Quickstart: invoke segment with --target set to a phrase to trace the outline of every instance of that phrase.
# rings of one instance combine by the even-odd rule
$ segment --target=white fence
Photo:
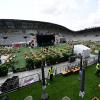
[[[42,74],[43,73],[39,72],[38,73],[30,75],[31,76],[28,76],[21,78],[19,82],[20,86],[20,87],[30,84],[34,82],[40,81],[42,78]],[[61,74],[63,70],[76,66],[80,66],[80,61],[78,58],[76,61],[72,63],[67,63],[69,62],[66,63],[58,64],[54,66],[54,75]],[[87,65],[91,65],[97,62],[98,58],[97,56],[93,56],[95,57],[88,58],[87,61]],[[48,71],[49,67],[47,67],[43,70],[45,70],[45,78],[48,79]],[[83,60],[84,62],[84,59]]]
[[[33,83],[41,80],[42,78],[41,68],[38,72],[37,70],[37,73],[30,75],[20,78],[19,79],[19,87],[22,87]],[[80,66],[80,61],[78,58],[75,62],[71,63],[66,62],[64,63],[58,64],[53,66],[54,68],[54,75],[61,74],[63,70],[76,66]],[[98,58],[97,56],[91,56],[90,58],[86,59],[87,61],[87,65],[91,65],[97,62]],[[51,67],[45,67],[44,69],[45,75],[46,80],[48,77],[48,69]],[[84,59],[83,60],[84,62]]]

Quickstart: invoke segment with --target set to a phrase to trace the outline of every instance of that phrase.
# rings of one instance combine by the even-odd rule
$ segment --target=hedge
[[[6,64],[2,64],[1,66],[0,64],[0,77],[5,76],[8,74],[8,66]]]

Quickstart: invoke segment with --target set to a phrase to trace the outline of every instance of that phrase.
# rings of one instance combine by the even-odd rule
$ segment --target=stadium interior
[[[62,43],[64,41],[62,40],[69,41],[81,41],[79,40],[86,41],[90,41],[88,40],[95,41],[99,41],[100,37],[99,31],[97,29],[97,31],[93,29],[89,29],[92,31],[88,32],[90,31],[84,31],[84,30],[76,32],[70,30],[66,28],[59,25],[52,24],[50,23],[30,21],[20,20],[2,20],[4,19],[0,20],[0,45],[7,45],[20,42],[25,43],[26,41],[27,39],[27,43],[28,42],[32,40],[32,36],[38,34],[53,34],[58,35],[61,39]],[[25,40],[24,36],[25,36],[28,38]]]
[[[100,51],[100,28],[98,27],[91,28],[78,31],[73,31],[63,26],[52,23],[46,22],[34,21],[28,20],[6,19],[0,19],[0,55],[2,59],[0,61],[0,95],[0,100],[4,100],[2,99],[1,98],[7,94],[10,99],[8,100],[24,100],[25,96],[29,95],[29,91],[32,96],[33,96],[34,100],[40,100],[42,90],[41,87],[41,81],[43,78],[43,72],[41,72],[42,65],[44,64],[45,69],[44,78],[47,79],[47,92],[49,93],[50,99],[51,100],[68,100],[66,99],[61,99],[64,95],[68,95],[64,92],[67,91],[69,97],[73,99],[70,100],[80,100],[81,100],[78,95],[80,94],[75,94],[75,92],[75,91],[80,90],[79,88],[79,82],[81,85],[81,79],[78,79],[81,64],[86,67],[86,75],[91,76],[92,74],[91,78],[86,77],[86,86],[87,90],[86,91],[86,95],[84,100],[100,100],[98,99],[90,99],[96,95],[100,98],[100,86],[97,92],[95,88],[97,84],[100,84],[98,81],[100,77],[96,77],[94,74],[95,67],[96,63],[100,61],[100,54],[97,53]],[[74,45],[79,45],[83,46],[83,45],[87,46],[88,51],[87,49],[86,53],[82,52],[82,56],[74,54]],[[54,84],[48,80],[48,69],[52,66],[54,66],[55,71],[54,78]],[[93,80],[92,82],[92,77],[96,80],[96,84]],[[57,92],[53,93],[52,94],[52,89]],[[19,98],[20,99],[16,98],[18,93],[19,96],[20,94]],[[5,75],[2,71],[2,68],[5,68],[3,69],[5,73]],[[65,88],[60,88],[60,86],[65,86]],[[84,57],[82,61],[80,56]],[[68,91],[71,89],[72,94]],[[84,96],[85,94],[84,93],[80,96]],[[76,84],[78,84],[77,86],[72,86]],[[72,78],[70,78],[66,76],[70,76]],[[89,88],[94,88],[94,90],[93,90]],[[21,98],[21,92],[23,96]],[[47,99],[41,99],[44,100],[49,100]],[[87,69],[87,66],[91,66],[89,67]],[[36,92],[35,91],[34,89],[37,89]],[[53,98],[54,94],[56,96]],[[93,82],[93,85],[90,84]],[[39,97],[38,95],[37,92],[39,93]],[[75,99],[74,98],[74,93],[75,95]],[[33,90],[30,88],[34,88]],[[25,90],[27,91],[25,94]],[[89,91],[90,89],[90,93],[88,93]],[[68,82],[69,80],[70,84]],[[82,82],[85,84],[83,81]]]

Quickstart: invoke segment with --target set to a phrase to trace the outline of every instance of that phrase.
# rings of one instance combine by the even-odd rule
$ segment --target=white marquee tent
[[[83,57],[83,58],[90,57],[91,49],[90,48],[85,46],[81,44],[77,45],[74,45],[74,53],[77,55],[81,54]]]

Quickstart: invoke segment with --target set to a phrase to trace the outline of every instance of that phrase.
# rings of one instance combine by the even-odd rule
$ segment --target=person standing
[[[100,64],[98,63],[97,62],[96,69],[96,75],[100,75]]]
[[[54,71],[52,66],[49,70],[50,81],[54,80],[53,79],[53,73]]]

